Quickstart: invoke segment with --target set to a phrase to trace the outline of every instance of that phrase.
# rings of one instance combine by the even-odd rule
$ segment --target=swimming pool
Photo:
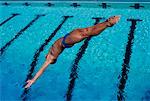
[[[0,96],[2,101],[26,100],[41,101],[93,101],[110,101],[119,100],[134,101],[150,101],[150,33],[150,26],[149,22],[150,14],[150,3],[102,3],[66,2],[68,3],[52,2],[1,2],[0,8],[1,12],[0,23],[0,33],[1,42],[0,46],[1,48],[0,65],[1,71],[0,75],[1,81],[1,89]],[[113,15],[122,15],[121,19],[118,24],[117,24],[111,28],[106,29],[102,34],[96,37],[89,38],[69,49],[66,49],[59,57],[56,64],[50,66],[45,72],[29,90],[26,90],[22,88],[26,80],[32,77],[37,72],[44,61],[49,48],[53,43],[57,39],[76,28],[91,26],[103,21]]]

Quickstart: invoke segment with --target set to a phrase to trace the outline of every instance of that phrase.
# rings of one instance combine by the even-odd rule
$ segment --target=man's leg
[[[104,30],[107,28],[112,26],[118,22],[120,18],[120,16],[114,16],[112,17],[111,17],[107,20],[106,21],[95,25],[91,27],[83,29],[84,31],[86,29],[87,31],[87,33],[85,33],[89,36],[94,36],[98,35]]]

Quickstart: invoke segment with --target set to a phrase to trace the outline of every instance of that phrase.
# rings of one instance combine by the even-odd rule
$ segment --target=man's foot
[[[111,17],[104,22],[107,22],[107,26],[110,27],[111,27],[119,21],[120,17],[121,16],[115,16]]]

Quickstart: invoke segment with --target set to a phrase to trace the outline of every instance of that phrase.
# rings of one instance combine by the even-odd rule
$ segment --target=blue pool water
[[[42,4],[32,4],[28,6],[24,6],[21,4],[10,3],[10,5],[0,5],[1,14],[0,21],[0,45],[1,49],[0,64],[0,85],[1,83],[0,92],[0,97],[1,101],[29,100],[36,101],[87,101],[114,101],[118,100],[135,101],[150,101],[150,29],[150,4],[139,4],[145,7],[137,9],[128,6],[135,5],[133,4],[107,4],[111,6],[104,8],[95,4],[81,4],[77,7],[69,6],[70,4],[59,3],[49,7]],[[121,15],[121,19],[117,25],[107,29],[98,36],[81,42],[69,49],[66,49],[59,57],[56,64],[50,66],[31,88],[27,90],[23,89],[26,79],[34,75],[40,68],[51,45],[60,37],[76,28],[82,28],[90,26],[103,21],[113,15]],[[104,19],[97,19],[102,18]]]

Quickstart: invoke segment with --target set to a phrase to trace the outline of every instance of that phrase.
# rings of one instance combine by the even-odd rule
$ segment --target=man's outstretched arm
[[[52,58],[51,60],[47,59],[44,63],[40,69],[33,78],[33,79],[27,81],[27,86],[26,84],[25,88],[28,88],[40,77],[48,66],[48,65],[52,63],[53,62]]]

